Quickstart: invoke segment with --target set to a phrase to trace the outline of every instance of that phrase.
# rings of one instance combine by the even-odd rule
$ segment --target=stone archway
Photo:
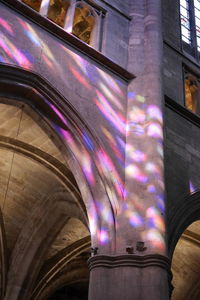
[[[168,222],[168,245],[169,257],[172,258],[174,250],[179,239],[188,226],[194,222],[200,219],[200,192],[196,190],[196,192],[183,199],[182,204],[177,207],[173,207],[173,210],[170,211],[170,216]]]
[[[6,300],[12,300],[43,299],[69,283],[62,282],[62,272],[68,271],[61,268],[56,269],[48,268],[48,251],[56,242],[58,236],[62,236],[63,228],[69,229],[69,224],[73,218],[79,220],[82,225],[76,227],[78,231],[83,226],[72,245],[88,235],[88,214],[90,223],[90,231],[92,235],[92,245],[102,247],[101,251],[113,252],[115,248],[115,224],[114,217],[117,203],[112,181],[111,174],[105,174],[100,162],[93,156],[96,150],[97,159],[102,159],[104,154],[98,140],[91,132],[85,123],[67,101],[45,81],[40,76],[24,70],[8,66],[1,66],[0,85],[1,115],[4,121],[0,127],[0,149],[4,152],[5,166],[2,170],[8,172],[1,177],[7,179],[4,190],[3,205],[3,219],[5,227],[5,237],[8,241],[6,255],[9,260],[9,266],[4,268],[3,282],[7,278],[2,289],[2,297]],[[85,252],[87,259],[91,240],[72,251],[68,264],[70,264]],[[12,191],[18,191],[19,198],[13,197],[9,205],[5,200]],[[70,249],[65,245],[58,250],[60,256],[56,263],[60,265],[64,248]],[[43,277],[48,277],[49,271],[53,280],[48,280],[49,285],[42,281]],[[10,219],[10,212],[5,215],[4,210],[5,203],[13,214]],[[87,142],[83,137],[83,132],[87,137]],[[15,216],[15,210],[19,217],[19,221]],[[16,231],[14,223],[19,224]],[[10,209],[15,205],[17,209]],[[88,280],[88,272],[85,278]]]
[[[75,179],[78,184],[89,219],[92,238],[92,243],[94,246],[98,245],[102,252],[111,253],[115,252],[116,242],[115,216],[119,207],[116,190],[120,193],[122,192],[120,186],[113,177],[111,172],[107,169],[107,159],[106,154],[102,147],[101,143],[96,136],[89,128],[86,121],[82,119],[78,112],[75,109],[58,91],[53,88],[51,84],[42,78],[38,74],[22,69],[5,65],[1,65],[0,82],[0,96],[5,103],[11,99],[15,99],[17,103],[26,104],[33,108],[34,111],[43,118],[44,122],[59,138],[62,145],[60,149],[67,161],[68,166],[73,172]],[[105,210],[107,216],[105,218]]]
[[[175,207],[171,213],[169,220],[169,237],[168,241],[169,251],[169,255],[171,259],[172,265],[173,281],[172,281],[174,289],[172,293],[172,300],[189,299],[199,299],[200,293],[200,289],[198,289],[198,281],[195,277],[199,277],[198,270],[199,268],[198,263],[200,256],[199,257],[200,235],[200,193],[198,189],[194,193],[189,195],[183,199],[181,205],[179,207]]]
[[[11,105],[4,102],[0,106],[1,123],[0,128],[0,175],[1,187],[0,194],[2,215],[1,222],[1,299],[33,299],[32,294],[37,287],[37,293],[49,288],[48,284],[42,285],[41,278],[51,274],[51,281],[47,280],[51,285],[58,281],[60,273],[69,271],[65,266],[90,248],[90,240],[88,228],[87,213],[78,187],[65,159],[62,154],[39,124],[44,121],[37,115],[37,123],[32,117],[32,112],[23,105]],[[76,266],[76,275],[84,276],[81,264]],[[87,258],[81,261],[85,267]],[[85,268],[85,278],[88,278],[88,273]]]
[[[183,233],[180,238],[177,244],[174,252],[172,261],[173,283],[174,289],[172,295],[172,300],[190,300],[190,299],[194,300],[198,300],[200,297],[199,279],[200,277],[200,221],[196,221],[191,224]]]

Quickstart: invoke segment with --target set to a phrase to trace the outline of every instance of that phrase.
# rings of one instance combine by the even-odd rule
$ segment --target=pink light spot
[[[101,229],[98,233],[98,238],[100,242],[100,243],[104,244],[108,243],[109,240],[107,231],[106,231],[103,229]]]
[[[153,123],[149,125],[147,129],[147,133],[149,137],[150,136],[156,138],[161,138],[161,139],[163,138],[163,134],[161,125],[157,123]]]
[[[13,31],[11,27],[8,23],[8,22],[1,18],[0,19],[0,25],[6,29],[10,34],[13,34]]]
[[[70,69],[72,73],[81,84],[88,89],[90,88],[90,86],[84,77],[79,73],[78,72],[78,71],[74,69],[74,68],[70,66]]]

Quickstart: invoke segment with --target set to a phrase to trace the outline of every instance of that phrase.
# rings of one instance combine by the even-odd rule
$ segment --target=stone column
[[[100,251],[89,261],[91,273],[90,278],[89,300],[165,300],[169,299],[169,286],[168,282],[169,272],[169,262],[167,256],[165,218],[165,204],[164,195],[165,187],[163,171],[163,114],[162,110],[163,104],[162,77],[162,49],[161,0],[135,0],[130,2],[130,14],[132,18],[130,25],[129,53],[128,70],[137,76],[128,86],[127,111],[126,151],[125,170],[125,185],[124,198],[120,205],[120,209],[115,217],[116,227],[116,242],[115,253],[104,253]]]
[[[89,260],[90,278],[89,299],[102,300],[137,300],[141,299],[156,300],[165,300],[169,299],[167,282],[170,277],[169,271],[170,267],[169,260],[165,257],[161,255],[151,255],[141,256],[129,254],[125,255],[112,256],[100,255],[96,255]]]

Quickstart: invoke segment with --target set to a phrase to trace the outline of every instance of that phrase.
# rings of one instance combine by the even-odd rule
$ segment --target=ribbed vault
[[[78,282],[82,280],[87,282],[88,278],[86,263],[90,241],[86,210],[77,184],[58,145],[62,145],[55,133],[46,125],[44,120],[25,104],[13,101],[12,105],[3,98],[0,104],[0,181],[1,185],[0,194],[0,201],[2,214],[1,219],[1,299],[23,300],[32,299],[45,299],[57,289],[63,286],[67,286],[71,282],[77,282],[73,278],[73,274]],[[73,271],[70,278],[68,274],[70,269],[68,265],[73,263]],[[42,278],[47,278],[51,276],[47,281],[43,282]],[[83,253],[87,254],[81,258],[77,258]],[[65,280],[60,276],[65,274]],[[79,259],[79,265],[75,262]]]

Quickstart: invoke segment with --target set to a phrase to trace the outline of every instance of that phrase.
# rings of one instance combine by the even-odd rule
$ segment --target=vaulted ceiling
[[[196,221],[188,227],[182,235],[178,242],[174,252],[172,264],[173,280],[174,290],[172,296],[173,300],[200,300],[200,221]]]
[[[24,300],[31,296],[31,299],[45,299],[58,289],[76,282],[80,284],[88,281],[88,273],[86,263],[90,241],[89,232],[87,226],[87,218],[79,190],[72,174],[67,165],[67,158],[64,154],[62,143],[56,135],[46,124],[44,119],[23,103],[0,99],[0,183],[1,227],[2,242],[1,247],[1,258],[3,265],[1,276],[3,286],[1,299],[5,293],[8,298]]]

